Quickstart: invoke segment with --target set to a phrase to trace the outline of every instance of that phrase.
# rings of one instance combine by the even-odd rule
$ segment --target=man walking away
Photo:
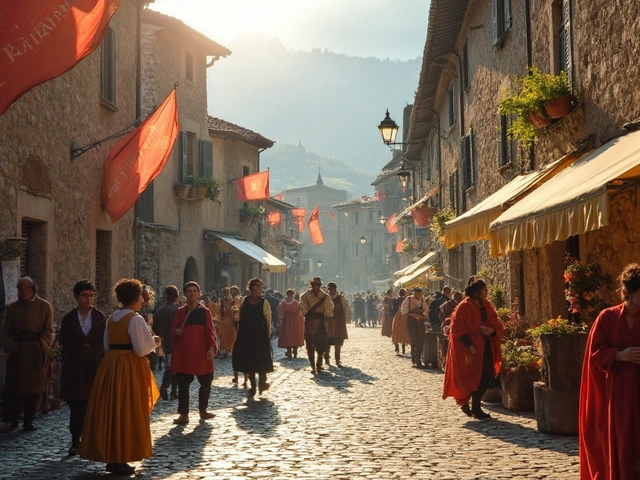
[[[172,329],[172,325],[175,315],[178,310],[179,292],[178,288],[174,285],[166,286],[165,293],[166,301],[156,312],[154,316],[153,330],[155,334],[161,338],[165,361],[165,368],[160,389],[161,398],[166,401],[170,399],[174,401],[178,396],[177,382],[176,375],[171,372],[171,367],[173,352]],[[170,397],[167,390],[171,386]]]
[[[421,360],[425,334],[425,330],[424,323],[427,318],[428,310],[427,304],[423,296],[422,288],[418,287],[413,289],[413,294],[407,297],[403,302],[401,309],[402,314],[407,315],[407,328],[411,344],[411,352],[413,367],[419,368],[423,368]]]
[[[334,304],[334,308],[333,315],[328,320],[329,325],[328,332],[328,342],[327,349],[324,356],[327,366],[330,366],[330,349],[333,344],[335,348],[335,359],[337,367],[342,368],[341,359],[341,348],[345,339],[348,339],[348,334],[346,324],[351,321],[351,310],[346,299],[342,294],[338,294],[336,282],[329,282],[327,286],[329,294]]]
[[[305,340],[308,356],[313,374],[319,373],[322,369],[323,355],[326,350],[328,342],[327,332],[328,330],[328,318],[333,316],[334,312],[334,304],[330,297],[320,289],[322,282],[320,277],[313,277],[310,283],[311,289],[307,290],[301,297],[300,301],[302,312],[305,317]],[[316,364],[315,362],[315,352],[318,356]]]

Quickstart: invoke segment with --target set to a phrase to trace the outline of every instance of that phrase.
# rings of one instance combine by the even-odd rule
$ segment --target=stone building
[[[240,218],[240,203],[236,198],[235,179],[259,171],[259,151],[272,146],[273,142],[252,131],[217,118],[207,116],[206,72],[218,60],[231,54],[229,50],[172,17],[146,9],[143,14],[142,56],[143,60],[142,90],[143,112],[149,112],[165,98],[178,82],[179,137],[164,169],[140,197],[137,207],[136,233],[138,237],[138,276],[159,291],[169,284],[181,285],[191,280],[197,281],[206,291],[237,283],[242,289],[250,277],[260,274],[260,259],[270,258],[255,244],[260,242],[258,223],[241,223]],[[198,199],[194,194],[182,199],[177,193],[177,185],[188,183],[193,177],[219,180],[222,190],[219,196]],[[278,261],[279,268],[283,268],[285,263]]]
[[[110,309],[112,285],[120,278],[134,275],[134,239],[132,233],[134,211],[129,211],[115,225],[103,210],[101,204],[103,163],[116,140],[106,141],[76,157],[72,152],[72,146],[85,146],[106,138],[133,125],[136,119],[136,26],[139,8],[142,4],[132,0],[124,0],[110,22],[103,44],[68,72],[34,88],[13,103],[0,118],[0,243],[9,238],[23,238],[19,274],[32,276],[39,285],[39,294],[53,304],[55,322],[61,320],[64,313],[76,305],[72,290],[77,281],[87,278],[97,283],[98,291],[97,305]],[[0,294],[0,303],[5,304],[5,296]],[[4,285],[5,291],[15,285]]]
[[[438,206],[454,208],[459,218],[447,224],[447,232],[463,225],[443,256],[447,282],[460,289],[466,278],[483,268],[490,280],[504,289],[507,300],[518,299],[527,317],[536,322],[567,314],[563,276],[565,251],[585,262],[599,262],[610,276],[616,276],[624,265],[637,260],[630,246],[639,238],[640,229],[625,220],[637,213],[635,178],[639,156],[640,142],[631,134],[619,138],[625,124],[637,118],[640,91],[634,81],[637,65],[617,61],[621,58],[632,58],[640,43],[634,2],[609,3],[602,0],[586,4],[571,0],[546,0],[535,3],[528,0],[433,0],[431,6],[422,70],[411,118],[406,155],[430,173],[423,183],[424,192],[435,186],[440,190]],[[524,149],[505,134],[511,118],[498,116],[498,105],[505,89],[512,86],[511,75],[526,75],[530,66],[550,74],[566,71],[577,95],[577,105],[568,116],[537,132],[540,140],[530,149]],[[568,164],[585,153],[586,144],[600,148],[574,162],[569,170],[551,174],[543,168],[564,157]],[[584,178],[602,178],[602,183],[591,191],[572,190],[571,173]],[[611,164],[621,169],[594,170],[604,154],[624,150]],[[537,179],[518,189],[514,187],[531,171]],[[606,293],[608,302],[618,301],[612,290]],[[575,192],[572,198],[559,198],[564,191]]]
[[[325,283],[341,273],[342,268],[336,254],[339,246],[338,239],[338,226],[336,220],[331,219],[332,206],[347,200],[347,191],[333,188],[325,185],[320,172],[319,172],[316,184],[304,187],[289,189],[283,192],[285,201],[296,207],[305,208],[306,212],[304,231],[299,234],[299,239],[304,245],[300,251],[299,262],[296,266],[303,282],[298,288],[306,288],[309,279],[313,276],[320,276]],[[318,204],[320,215],[319,219],[325,242],[315,246],[311,240],[307,224],[309,215]]]

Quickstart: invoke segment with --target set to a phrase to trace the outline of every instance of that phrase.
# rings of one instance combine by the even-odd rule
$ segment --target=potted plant
[[[201,200],[206,198],[209,188],[210,178],[190,175],[186,178],[186,182],[191,185],[193,192],[195,198]]]
[[[605,308],[605,303],[599,292],[602,288],[611,284],[611,277],[602,272],[602,268],[597,262],[585,264],[567,254],[565,257],[566,268],[564,272],[564,276],[566,287],[564,291],[566,300],[569,302],[571,315],[579,315],[580,320],[587,323],[590,326],[595,320],[600,311]]]
[[[450,220],[454,219],[456,216],[455,212],[449,207],[447,207],[434,214],[431,220],[430,225],[430,229],[432,236],[440,241],[444,241],[445,223]]]
[[[576,323],[559,317],[550,320],[529,330],[531,336],[539,339],[539,348],[542,360],[542,382],[534,382],[534,404],[538,430],[543,433],[563,435],[578,435],[578,408],[582,366],[587,339],[586,330],[588,326],[584,323]]]
[[[219,198],[222,188],[222,183],[220,179],[211,178],[208,187],[208,198],[215,201]]]
[[[407,253],[412,252],[417,249],[417,245],[412,242],[409,238],[404,238],[402,241],[402,245],[401,249],[402,253]]]
[[[251,206],[245,202],[240,210],[240,222],[250,225],[258,221],[265,216],[266,211],[263,206],[255,207]]]
[[[186,199],[189,195],[189,193],[191,189],[191,185],[184,183],[176,183],[174,186],[175,196],[178,198],[182,199]]]
[[[508,130],[509,139],[519,139],[523,148],[529,148],[537,139],[536,128],[542,128],[550,126],[553,119],[562,117],[569,113],[573,107],[573,96],[566,72],[562,72],[558,75],[545,74],[536,68],[530,68],[528,76],[513,76],[514,90],[505,90],[498,109],[500,115],[516,116]],[[547,105],[552,114],[547,113]]]

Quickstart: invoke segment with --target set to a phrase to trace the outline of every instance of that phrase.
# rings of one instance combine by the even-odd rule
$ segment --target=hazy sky
[[[308,50],[319,48],[354,56],[405,59],[420,57],[424,49],[430,0],[194,0],[157,0],[149,8],[175,17],[221,44],[229,44],[240,33],[252,31],[261,32],[271,37],[278,37],[288,50]]]

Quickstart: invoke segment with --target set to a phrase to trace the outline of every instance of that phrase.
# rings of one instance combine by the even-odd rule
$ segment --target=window
[[[359,212],[355,212],[353,216],[353,225],[358,225],[359,223]]]
[[[26,239],[26,248],[20,260],[21,266],[21,276],[29,276],[33,278],[41,289],[41,295],[45,297],[46,293],[44,290],[46,284],[47,258],[47,254],[48,226],[47,222],[25,218],[21,220],[21,236]]]
[[[452,84],[449,92],[448,101],[449,125],[451,127],[455,125],[456,119],[456,97],[455,84]]]
[[[136,213],[137,217],[142,221],[148,223],[154,223],[155,220],[154,215],[154,182],[152,181],[138,198],[137,202]]]
[[[493,43],[496,48],[500,48],[503,44],[505,35],[509,30],[511,25],[510,0],[493,0],[492,24],[493,28]]]
[[[449,175],[449,203],[450,207],[457,215],[458,213],[458,171],[456,170]]]
[[[462,57],[462,88],[465,92],[470,86],[471,82],[470,72],[469,55],[469,49],[468,42],[466,42],[463,48]]]
[[[470,275],[476,275],[477,271],[477,247],[475,246],[471,246],[470,249]]]
[[[193,82],[195,81],[194,66],[194,58],[192,53],[188,52],[186,52],[185,63],[185,76],[186,80]]]
[[[250,168],[247,166],[243,166],[243,176],[247,176],[250,175]]]
[[[554,6],[554,18],[557,26],[556,29],[558,33],[556,45],[555,49],[557,54],[553,56],[557,59],[556,72],[566,71],[570,85],[573,85],[573,61],[572,42],[571,23],[572,11],[571,0],[558,0]]]
[[[369,220],[369,224],[373,223],[374,219],[373,216],[373,212],[374,214],[373,210],[369,210],[368,214]]]
[[[430,181],[432,177],[432,172],[433,150],[433,139],[428,145],[426,150],[426,154],[424,163],[425,167],[425,180]]]
[[[473,130],[471,130],[469,134],[463,137],[462,136],[460,149],[461,159],[461,167],[463,176],[462,185],[462,189],[465,190],[475,185],[476,166],[475,163]]]
[[[359,251],[359,241],[357,242],[353,242],[352,245],[352,253],[354,257],[358,257]]]
[[[208,178],[213,178],[213,146],[212,142],[204,140],[200,140],[200,158],[201,176]]]
[[[103,38],[101,50],[101,99],[115,108],[116,103],[116,35],[114,30],[110,27],[108,27]]]
[[[499,133],[500,131],[499,145],[498,166],[503,167],[512,164],[514,154],[516,154],[516,149],[515,140],[509,139],[508,130],[511,126],[513,119],[512,115],[499,115]]]
[[[195,156],[196,148],[196,133],[185,131],[180,131],[180,147],[181,169],[181,181],[185,182],[186,177],[190,175],[198,175],[200,171],[198,167],[196,155]]]
[[[95,283],[98,298],[108,301],[110,294],[110,289],[112,284],[111,271],[112,232],[97,230],[96,235],[95,266]]]

